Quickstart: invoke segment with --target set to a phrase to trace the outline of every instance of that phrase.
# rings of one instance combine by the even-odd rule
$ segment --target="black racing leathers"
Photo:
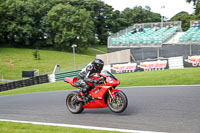
[[[79,83],[81,88],[82,88],[81,90],[83,93],[88,92],[90,87],[87,83],[88,82],[92,83],[97,81],[93,79],[88,78],[91,76],[99,73],[100,73],[101,69],[100,71],[95,69],[94,65],[91,63],[87,65],[78,75],[78,81]]]

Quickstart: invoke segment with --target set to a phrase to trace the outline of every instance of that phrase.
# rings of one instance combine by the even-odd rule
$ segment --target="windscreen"
[[[113,74],[108,71],[105,70],[101,72],[103,74],[108,77],[110,77],[116,80],[118,79],[113,75]]]

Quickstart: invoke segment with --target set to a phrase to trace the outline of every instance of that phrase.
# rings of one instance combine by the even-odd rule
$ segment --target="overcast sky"
[[[144,6],[150,6],[152,12],[160,13],[161,14],[165,16],[169,19],[178,13],[182,11],[185,11],[192,15],[193,11],[194,13],[193,4],[186,3],[186,0],[101,0],[103,1],[107,4],[112,6],[115,10],[123,11],[126,7],[132,8],[137,5],[138,6],[146,7]],[[161,10],[161,6],[165,6],[165,8],[162,8]]]

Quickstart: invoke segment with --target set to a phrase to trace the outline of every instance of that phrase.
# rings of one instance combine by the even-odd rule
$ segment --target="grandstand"
[[[200,21],[200,20],[198,21],[199,20],[195,20],[190,22],[190,27],[179,39],[180,42],[189,42],[187,41],[195,42],[200,42],[200,28],[195,26],[195,23],[198,23],[199,25]]]
[[[179,21],[175,21],[173,22],[168,22],[160,23],[162,22],[152,23],[147,23],[135,24],[132,26],[128,27],[128,28],[110,36],[108,39],[108,45],[109,49],[111,47],[140,47],[138,46],[146,47],[150,47],[160,45],[165,42],[170,38],[178,31],[182,31],[181,26],[181,22]],[[139,32],[139,25],[143,27],[144,28],[144,32]],[[155,25],[162,28],[159,28],[156,32],[153,28],[154,24]],[[134,27],[138,28],[137,29],[137,32],[134,34],[131,33]],[[176,26],[177,27],[173,26],[169,29],[166,28],[167,24],[168,26],[169,24],[174,25],[178,25]]]
[[[164,23],[159,22],[155,23],[143,23],[135,24],[131,26],[124,30],[118,32],[108,37],[108,52],[112,52],[121,50],[126,49],[131,49],[132,54],[135,60],[145,60],[149,58],[151,59],[160,58],[164,58],[176,56],[183,56],[185,57],[189,55],[194,55],[200,53],[200,29],[199,27],[195,27],[194,24],[200,24],[200,20],[195,20],[190,22],[190,28],[185,32],[182,31],[181,25],[181,21],[163,22]],[[144,31],[143,32],[139,32],[139,27],[143,27]],[[158,28],[159,26],[158,30],[153,30],[153,28],[155,24]],[[132,32],[135,27],[137,31],[136,33],[132,33]]]

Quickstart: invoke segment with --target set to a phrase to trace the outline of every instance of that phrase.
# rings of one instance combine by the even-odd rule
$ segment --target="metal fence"
[[[63,68],[59,70],[59,74],[61,72],[73,71],[76,70],[80,70],[86,67],[87,65],[88,64],[90,63],[82,63],[84,64],[78,64],[75,66]]]
[[[162,22],[154,22],[152,23],[139,23],[133,24],[133,25],[128,27],[128,28],[118,31],[120,32],[114,33],[110,36],[108,37],[113,38],[117,38],[121,36],[122,35],[126,34],[131,31],[132,31],[135,26],[136,28],[140,25],[144,28],[153,28],[154,24],[155,24],[159,27],[161,27],[162,23]],[[165,27],[170,24],[175,25],[175,24],[179,27],[179,31],[182,31],[182,26],[181,28],[182,22],[180,21],[172,21],[170,22],[163,22],[163,28],[164,27]]]
[[[60,73],[55,74],[55,81],[63,81],[65,77],[74,77],[79,75],[77,74],[81,72],[81,70],[74,70],[76,71],[71,71]]]
[[[185,58],[191,55],[199,55],[200,51],[200,44],[179,44],[173,45],[169,44],[165,44],[158,48],[159,47],[150,47],[132,48],[108,48],[108,52],[113,52],[126,49],[131,49],[131,53],[135,60],[138,61],[151,59],[164,58],[174,57],[179,56],[183,56]]]

